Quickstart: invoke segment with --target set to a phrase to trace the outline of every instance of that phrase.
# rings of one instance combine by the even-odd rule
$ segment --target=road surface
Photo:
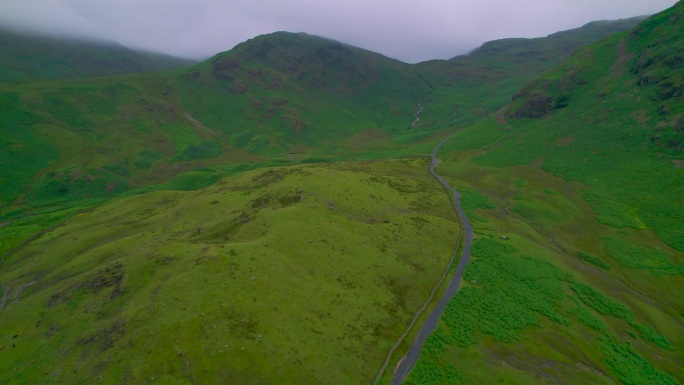
[[[439,143],[432,151],[432,159],[429,171],[445,188],[449,193],[453,195],[453,203],[460,219],[461,224],[464,230],[463,247],[458,265],[445,291],[437,305],[430,314],[422,326],[406,356],[401,359],[393,375],[391,385],[401,385],[412,369],[419,357],[422,349],[427,338],[435,329],[441,316],[444,311],[449,300],[458,292],[462,278],[464,269],[470,259],[470,252],[473,235],[472,227],[460,204],[460,193],[455,189],[440,175],[436,173],[435,168],[439,161],[437,157],[437,152],[442,145],[454,135],[451,135]]]

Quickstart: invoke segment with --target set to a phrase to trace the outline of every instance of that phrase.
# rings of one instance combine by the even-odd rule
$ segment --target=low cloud
[[[317,0],[229,0],[3,0],[0,6],[0,25],[18,29],[115,41],[130,47],[163,52],[184,57],[203,58],[231,48],[240,42],[258,35],[282,30],[320,35],[372,50],[406,62],[414,62],[436,58],[448,58],[468,51],[489,40],[507,37],[528,37],[543,36],[558,31],[577,27],[594,20],[623,18],[659,12],[674,4],[676,0],[602,0],[550,0],[542,2],[535,0],[416,0],[412,1],[382,0],[349,0],[344,2]]]

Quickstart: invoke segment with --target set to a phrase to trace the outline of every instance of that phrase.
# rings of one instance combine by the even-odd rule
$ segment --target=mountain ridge
[[[493,112],[522,84],[519,69],[512,68],[508,75],[496,74],[494,80],[508,79],[510,94],[499,92],[498,100],[490,98],[489,83],[484,83],[468,100],[455,89],[443,94],[431,77],[450,79],[455,75],[411,65],[329,39],[301,33],[280,32],[251,39],[198,64],[168,72],[86,80],[60,80],[41,84],[7,87],[0,104],[7,122],[31,128],[8,140],[19,143],[7,155],[7,164],[14,164],[20,159],[31,159],[32,170],[44,172],[20,177],[22,167],[9,167],[0,178],[14,192],[5,194],[5,202],[24,196],[17,202],[48,202],[55,198],[107,196],[144,185],[146,179],[158,183],[184,172],[243,159],[250,160],[279,157],[281,162],[358,153],[365,148],[378,148],[379,156],[388,148],[407,148],[426,141],[456,113],[461,124]],[[74,136],[81,138],[82,154],[103,154],[80,160],[78,164],[65,163],[70,147],[61,145]],[[464,108],[434,105],[430,99],[463,100]],[[540,66],[522,69],[528,74],[540,72]],[[472,72],[476,77],[485,68],[478,63]],[[121,148],[111,147],[116,141],[131,142]],[[47,132],[52,139],[41,138],[36,132]],[[75,174],[62,172],[73,167],[81,171]],[[219,173],[211,173],[207,180],[214,180]],[[444,85],[454,85],[449,79]]]
[[[41,80],[75,79],[87,77],[113,76],[144,72],[162,71],[184,67],[196,63],[194,60],[179,58],[164,54],[130,49],[118,43],[65,37],[56,37],[38,33],[20,32],[0,27],[0,55],[3,59],[0,63],[0,82],[9,83],[17,83]]]
[[[166,72],[9,85],[0,91],[0,200],[0,371],[6,384],[52,381],[71,384],[98,378],[104,383],[371,383],[387,354],[434,289],[461,232],[449,198],[428,171],[430,150],[453,131],[439,151],[438,173],[459,190],[460,202],[476,233],[459,293],[449,304],[407,383],[567,383],[678,384],[684,366],[680,292],[684,266],[681,152],[676,145],[682,108],[680,52],[682,3],[638,26],[580,49],[568,59],[550,54],[559,64],[547,70],[543,54],[529,62],[502,62],[493,56],[457,63],[425,63],[414,67],[319,38],[286,33],[267,36],[196,65]],[[388,367],[393,367],[416,333],[410,330]],[[526,47],[513,46],[508,54],[514,56]],[[460,121],[444,118],[464,111]]]

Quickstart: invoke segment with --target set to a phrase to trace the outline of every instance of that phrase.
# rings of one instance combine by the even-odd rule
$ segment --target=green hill
[[[329,153],[364,142],[368,135],[385,136],[406,128],[415,112],[417,101],[428,89],[407,65],[372,53],[321,38],[299,34],[278,33],[256,38],[201,64],[172,72],[81,80],[23,84],[5,87],[0,95],[0,112],[4,116],[2,137],[4,152],[0,177],[3,205],[15,203],[36,206],[80,199],[112,196],[130,188],[164,181],[181,172],[216,165],[263,161],[270,157],[285,161]]]
[[[477,235],[461,291],[455,296],[408,382],[415,384],[452,383],[571,383],[675,384],[684,382],[684,336],[681,332],[684,302],[677,288],[684,285],[684,207],[683,131],[682,67],[684,2],[643,22],[638,27],[585,48],[517,93],[514,100],[493,117],[458,132],[445,146],[439,170],[461,190]]]
[[[378,131],[392,134],[403,131],[409,126],[419,100],[428,94],[428,87],[414,72],[410,65],[364,50],[320,37],[299,33],[280,32],[258,37],[237,46],[232,50],[218,55],[188,73],[181,84],[188,107],[208,126],[222,127],[236,146],[255,152],[275,155],[296,151],[298,147],[322,150],[339,148],[340,142],[358,134]]]
[[[409,379],[409,383],[675,383],[682,380],[681,300],[673,288],[682,286],[682,253],[681,60],[681,4],[627,32],[606,38],[565,60],[571,50],[636,22],[598,23],[547,38],[493,42],[466,57],[411,65],[317,36],[282,32],[256,37],[204,62],[166,72],[11,84],[0,92],[0,305],[0,383],[371,383],[389,352],[447,269],[460,230],[448,196],[427,171],[429,150],[453,128],[460,129],[444,146],[438,171],[462,192],[462,203],[478,232],[463,283]],[[393,367],[415,333],[414,327],[389,364]],[[509,102],[500,112],[472,126],[461,128]]]
[[[454,212],[443,209],[451,204],[437,182],[424,172],[428,161],[419,158],[396,161],[275,168],[243,173],[196,192],[162,191],[120,200],[76,216],[7,257],[1,266],[0,317],[0,383],[80,383],[89,378],[105,383],[370,383],[390,347],[428,296],[449,259],[458,228]]]
[[[469,105],[461,116],[479,116],[499,107],[492,97],[493,83],[483,81],[467,94],[458,92],[461,86],[446,81],[451,75],[419,65],[411,66],[374,53],[315,36],[281,32],[255,38],[198,65],[169,72],[93,79],[23,84],[5,87],[0,95],[0,107],[4,120],[0,138],[5,148],[0,178],[2,206],[22,210],[69,201],[114,196],[126,190],[165,181],[186,171],[205,169],[191,180],[203,179],[205,185],[226,174],[225,170],[206,169],[213,166],[250,162],[287,162],[338,157],[384,157],[398,155],[405,148],[427,141],[434,133],[429,124],[410,127],[420,103],[439,96],[440,90],[431,91],[430,82],[441,78],[450,104],[460,101]],[[507,79],[516,79],[507,92],[496,92],[501,102],[512,95],[525,78],[542,72],[545,66],[532,65],[494,71],[480,66],[476,71],[493,73],[497,83],[503,70]],[[427,104],[421,123],[440,111],[437,104]],[[625,24],[605,23],[604,32]],[[586,41],[575,37],[567,46]],[[475,55],[486,62],[487,53]],[[427,72],[431,71],[431,80],[425,82]],[[586,35],[595,37],[594,28]],[[549,55],[560,61],[561,55]],[[585,28],[571,36],[581,35]],[[554,45],[546,43],[542,50]]]
[[[510,38],[488,42],[466,55],[458,56],[448,60],[437,60],[421,63],[415,66],[418,72],[434,89],[426,103],[418,128],[443,128],[471,124],[488,116],[509,101],[512,95],[527,83],[560,63],[579,48],[595,42],[616,33],[627,30],[637,25],[645,17],[636,17],[622,20],[590,22],[582,27],[552,34],[546,37],[528,39],[522,38]]]
[[[159,54],[134,51],[118,44],[82,40],[71,38],[57,38],[33,34],[22,33],[0,29],[0,83],[9,83],[32,82],[43,80],[72,79],[77,78],[111,76],[143,72],[160,71],[183,67],[194,64],[195,61]]]

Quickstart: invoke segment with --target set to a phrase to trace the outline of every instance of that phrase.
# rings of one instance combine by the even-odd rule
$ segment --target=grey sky
[[[320,35],[368,49],[408,62],[414,62],[436,58],[448,58],[468,51],[489,40],[507,37],[534,37],[580,26],[592,20],[623,18],[659,12],[675,4],[675,0],[395,0],[15,0],[0,0],[0,25],[64,34],[85,36],[116,41],[127,46],[163,52],[184,57],[203,58],[231,48],[238,43],[258,35],[282,30]]]

